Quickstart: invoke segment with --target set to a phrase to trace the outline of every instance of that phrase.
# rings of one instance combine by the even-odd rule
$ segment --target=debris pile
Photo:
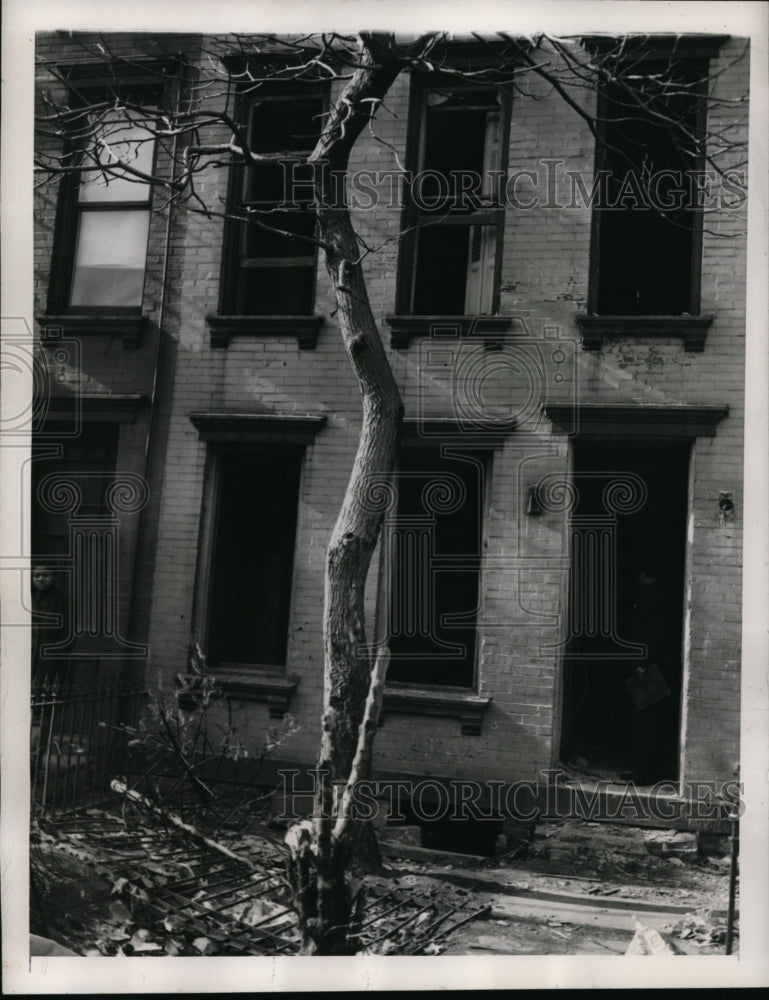
[[[636,921],[635,926],[635,933],[626,952],[627,955],[642,955],[646,956],[653,955],[671,955],[676,953],[657,930]]]
[[[705,914],[687,913],[683,918],[670,928],[670,933],[674,936],[683,940],[691,941],[694,945],[705,946],[721,944],[726,940],[727,931],[726,914],[721,911],[711,911]]]
[[[93,808],[86,814],[70,817],[56,826],[44,823],[37,835],[38,883],[62,857],[76,864],[80,885],[97,877],[103,887],[98,906],[91,906],[88,921],[74,919],[69,907],[58,930],[65,943],[84,955],[164,956],[221,955],[291,955],[299,952],[301,937],[285,874],[285,851],[281,843],[260,834],[240,834],[225,845],[204,836],[185,824],[161,824],[159,817],[148,817],[127,827],[120,816]],[[373,954],[439,954],[448,935],[469,921],[488,916],[491,908],[473,905],[471,899],[448,901],[379,879],[368,889],[358,951]]]

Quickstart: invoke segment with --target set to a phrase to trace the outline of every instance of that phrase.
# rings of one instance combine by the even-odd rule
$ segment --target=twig
[[[248,859],[232,851],[220,843],[204,835],[192,825],[185,822],[173,813],[153,803],[141,793],[127,787],[126,783],[114,778],[111,782],[111,789],[119,794],[159,815],[178,829],[199,840],[211,849],[246,866],[252,871],[258,871],[257,867]]]

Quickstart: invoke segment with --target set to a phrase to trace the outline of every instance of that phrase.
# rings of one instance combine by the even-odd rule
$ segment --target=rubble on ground
[[[694,833],[672,830],[652,830],[644,836],[644,844],[649,853],[657,856],[677,858],[683,861],[692,861],[697,859],[699,852],[697,837]]]
[[[492,951],[507,954],[624,954],[634,937],[636,918],[682,953],[721,954],[724,948],[730,867],[723,863],[723,839],[715,839],[695,855],[690,834],[575,821],[542,822],[528,838],[499,837],[497,857],[484,858],[421,847],[418,827],[380,828],[384,865],[379,873],[366,879],[370,906],[361,938],[361,951],[372,954],[467,954]],[[145,816],[131,822],[99,809],[56,824],[42,824],[33,854],[46,878],[53,875],[54,891],[40,893],[51,927],[33,927],[82,955],[138,955],[297,954],[300,937],[283,876],[282,837],[267,824],[224,838],[228,844],[217,854],[215,840],[199,840]]]

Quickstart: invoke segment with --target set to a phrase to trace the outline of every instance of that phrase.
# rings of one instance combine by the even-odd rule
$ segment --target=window
[[[78,518],[109,517],[110,512],[104,496],[115,476],[118,450],[119,424],[111,422],[100,423],[85,423],[78,437],[69,440],[63,439],[55,446],[58,454],[50,456],[51,448],[47,442],[35,442],[32,484],[32,550],[35,557],[67,556],[70,546],[70,524],[73,512]],[[60,512],[61,506],[41,496],[41,487],[46,480],[56,491],[57,484],[77,498],[74,511]]]
[[[113,174],[97,170],[82,173],[78,187],[76,237],[70,305],[74,307],[104,307],[141,308],[150,218],[151,185],[124,171]],[[92,118],[95,127],[104,130],[106,137],[100,155],[87,158],[86,163],[95,167],[107,167],[119,161],[144,174],[152,174],[154,145],[150,132],[139,123],[135,123],[118,114],[109,114],[96,121]]]
[[[258,665],[272,667],[285,665],[286,657],[302,448],[288,446],[278,449],[217,448],[215,505],[210,583],[208,598],[207,656],[212,664],[224,669]]]
[[[402,247],[399,281],[399,313],[414,315],[459,316],[494,313],[498,308],[498,272],[504,217],[501,190],[507,143],[508,99],[495,88],[416,82],[410,142],[411,177],[404,220],[408,232]]]
[[[476,635],[482,544],[484,463],[482,459],[420,447],[403,448],[397,474],[398,496],[396,516],[387,524],[387,537],[390,547],[390,663],[387,681],[415,684],[473,688],[475,679]]]
[[[281,154],[275,161],[247,165],[242,159],[231,166],[229,201],[230,213],[243,217],[243,222],[229,218],[226,223],[220,312],[225,315],[262,316],[303,316],[313,313],[317,254],[315,245],[306,239],[314,237],[316,221],[312,206],[312,168],[301,166],[296,160],[309,154],[316,144],[323,126],[325,105],[323,88],[297,81],[289,88],[262,87],[242,97],[242,120],[248,120],[247,135],[250,148],[255,154]]]
[[[633,92],[622,82],[607,83],[599,99],[600,136],[596,156],[596,169],[606,172],[606,185],[600,195],[602,203],[594,211],[593,262],[590,311],[599,315],[642,316],[695,314],[699,312],[700,221],[691,179],[698,166],[693,140],[702,130],[700,115],[703,108],[699,85],[707,76],[707,60],[693,59],[672,64],[669,60],[640,62],[633,70]]]
[[[77,98],[84,106],[81,114],[73,113],[69,161],[81,168],[65,177],[61,189],[54,266],[49,292],[48,314],[83,313],[140,314],[142,306],[151,213],[152,185],[140,177],[154,172],[155,140],[147,118],[140,111],[114,108],[115,99],[105,102],[103,93],[97,98],[88,92],[78,91]]]

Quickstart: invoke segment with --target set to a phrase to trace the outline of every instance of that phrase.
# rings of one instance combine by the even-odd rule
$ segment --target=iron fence
[[[105,680],[86,685],[68,684],[56,680],[33,683],[31,698],[31,783],[33,804],[44,814],[60,813],[98,803],[109,797],[109,781],[117,774],[127,774],[131,728],[138,719],[147,696],[146,688],[135,683]]]

